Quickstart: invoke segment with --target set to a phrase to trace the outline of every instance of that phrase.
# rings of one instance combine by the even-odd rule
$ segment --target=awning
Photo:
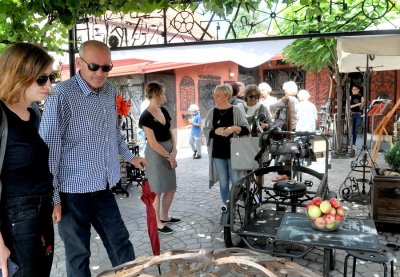
[[[344,73],[351,72],[366,71],[367,55],[371,55],[368,66],[374,71],[395,70],[400,68],[400,35],[396,34],[391,35],[380,35],[368,36],[346,37],[342,37],[338,38],[337,46],[337,50],[339,71]]]
[[[110,77],[117,76],[132,74],[142,74],[169,70],[186,67],[200,65],[196,63],[185,63],[163,62],[158,62],[148,61],[141,63],[134,63],[122,66],[118,66],[118,61],[116,61],[113,69],[109,75]]]
[[[192,45],[184,46],[174,46],[150,48],[133,50],[112,51],[112,60],[120,60],[126,58],[133,58],[161,62],[186,63],[202,64],[207,63],[211,63],[227,61],[232,61],[244,67],[250,68],[255,67],[268,61],[276,54],[280,53],[283,48],[292,43],[295,39],[286,39],[282,40],[255,41],[247,42],[233,42],[209,44]]]
[[[142,74],[169,70],[186,67],[192,66],[199,65],[198,63],[187,63],[165,62],[159,62],[147,60],[138,59],[134,59],[114,60],[113,58],[113,64],[114,66],[112,70],[109,74],[110,77],[121,76],[125,75],[138,74]],[[69,65],[64,64],[61,71],[62,75],[62,79],[64,80],[69,78]]]

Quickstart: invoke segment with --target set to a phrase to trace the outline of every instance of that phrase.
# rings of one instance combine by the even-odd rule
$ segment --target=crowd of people
[[[91,40],[81,44],[76,62],[80,70],[75,76],[52,87],[55,78],[52,72],[53,60],[43,48],[27,43],[19,43],[9,47],[0,57],[0,107],[8,122],[8,137],[1,175],[0,232],[0,266],[3,276],[8,276],[7,263],[11,260],[20,267],[15,276],[50,276],[54,249],[54,223],[58,223],[58,230],[65,247],[67,276],[91,276],[89,264],[90,252],[90,230],[92,226],[99,233],[113,267],[135,259],[134,249],[114,196],[111,190],[120,179],[120,157],[140,170],[145,170],[151,189],[156,195],[154,205],[158,230],[162,235],[174,232],[169,224],[180,222],[179,218],[172,217],[169,212],[177,187],[176,175],[177,159],[176,139],[171,129],[171,117],[164,107],[166,97],[164,85],[156,82],[146,83],[145,92],[146,102],[140,115],[139,126],[144,132],[146,143],[144,158],[133,155],[119,129],[115,107],[116,88],[107,78],[113,67],[110,49],[102,42]],[[271,95],[272,89],[267,83],[245,85],[240,82],[215,86],[213,93],[215,107],[209,110],[203,124],[198,104],[193,103],[190,107],[190,143],[194,159],[201,159],[201,137],[205,134],[209,160],[209,177],[210,187],[219,182],[222,211],[226,211],[230,184],[235,183],[240,173],[232,167],[230,141],[231,137],[256,136],[271,128],[278,127],[285,131],[315,131],[317,116],[315,105],[310,100],[309,91],[299,90],[295,82],[289,81],[282,86],[285,95],[279,99]],[[46,99],[39,128],[37,113],[29,106]],[[357,88],[353,86],[352,109],[362,108],[363,99],[358,96]],[[287,179],[287,174],[276,176],[275,181]],[[358,118],[354,117],[356,127]]]

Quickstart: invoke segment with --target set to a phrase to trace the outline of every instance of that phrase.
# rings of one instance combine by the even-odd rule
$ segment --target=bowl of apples
[[[337,198],[333,198],[329,200],[322,200],[321,197],[314,197],[311,202],[306,205],[306,213],[311,224],[315,228],[322,231],[333,231],[339,229],[345,221],[347,215],[345,210],[342,206],[340,202]]]

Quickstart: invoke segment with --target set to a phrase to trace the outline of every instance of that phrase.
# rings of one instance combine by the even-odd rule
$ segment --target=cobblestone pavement
[[[191,150],[184,148],[178,152],[178,166],[177,171],[178,187],[172,207],[170,215],[183,219],[180,223],[170,226],[176,231],[169,235],[160,235],[161,253],[173,249],[215,249],[224,248],[223,233],[220,224],[220,200],[219,189],[216,185],[212,189],[208,189],[208,158],[204,147],[202,159],[193,160]],[[130,237],[135,249],[136,256],[152,255],[150,244],[147,231],[145,206],[140,199],[141,191],[137,186],[129,186],[128,190],[131,195],[127,198],[121,194],[116,196],[123,218],[130,233]],[[90,267],[93,276],[111,267],[106,252],[98,235],[92,230]],[[330,159],[331,169],[329,173],[329,186],[331,191],[337,192],[340,186],[351,171],[350,164],[353,159]],[[65,256],[63,244],[56,229],[56,242],[54,262],[51,276],[66,276],[64,260]],[[293,259],[298,263],[319,273],[322,273],[322,265],[323,253],[322,249],[316,249],[301,259]],[[380,264],[367,263],[357,264],[357,271],[356,276],[369,277],[383,276],[383,268]],[[379,237],[382,244],[392,243],[400,245],[400,229],[396,229],[397,233],[391,232],[379,232]],[[346,202],[345,205],[350,208],[349,215],[354,216],[367,217],[369,212],[368,207],[356,203]],[[345,251],[337,250],[335,268],[331,272],[331,276],[343,276],[343,267],[345,255]],[[396,252],[397,260],[395,264],[395,277],[400,277],[400,251]],[[384,166],[382,154],[379,154],[377,166]],[[319,158],[315,164],[316,168],[323,166]]]

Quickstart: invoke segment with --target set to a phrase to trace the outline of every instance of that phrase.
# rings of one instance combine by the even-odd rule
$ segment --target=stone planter
[[[379,223],[389,223],[400,224],[400,177],[396,176],[388,176],[378,175],[379,169],[374,169],[376,170],[372,170],[371,175],[373,179],[373,184],[371,198],[371,211],[373,220]]]

